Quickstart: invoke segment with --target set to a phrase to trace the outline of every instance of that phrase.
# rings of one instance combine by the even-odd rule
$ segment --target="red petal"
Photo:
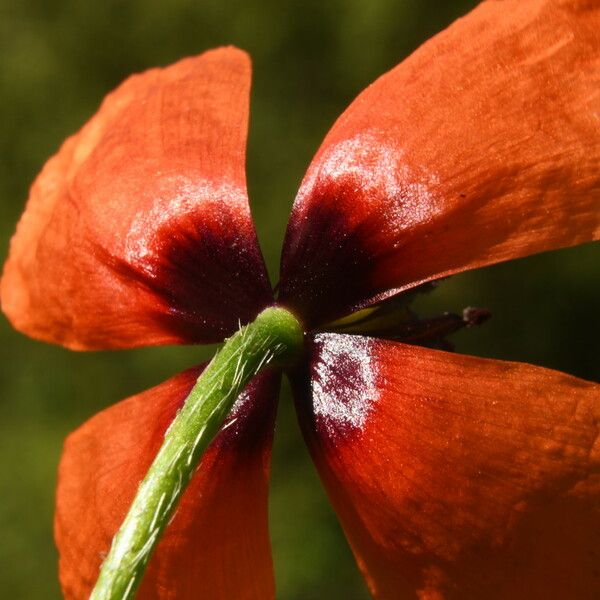
[[[251,66],[246,54],[234,48],[222,48],[182,61],[164,69],[156,69],[131,77],[106,98],[97,114],[50,159],[32,187],[29,202],[15,234],[1,284],[2,308],[16,327],[31,336],[80,349],[118,347],[178,342],[220,341],[242,322],[249,321],[270,301],[271,293],[248,206],[245,182],[245,151]]]
[[[600,598],[598,551],[600,544],[600,387],[554,371],[518,364],[475,358],[356,336],[327,334],[317,336],[312,348],[311,385],[306,378],[296,396],[303,429],[319,471],[375,598],[469,599]]]
[[[268,475],[278,377],[266,372],[253,381],[240,398],[224,429],[209,447],[151,561],[136,598],[140,600],[179,600],[205,598],[229,600],[233,598],[262,600],[275,597],[267,516]],[[65,597],[70,600],[82,600],[88,597],[97,577],[101,563],[142,479],[162,442],[164,433],[198,376],[199,369],[181,374],[152,389],[122,402],[95,416],[68,438],[60,466],[55,523],[55,536],[60,555],[60,580]]]
[[[486,2],[417,50],[412,56],[366,89],[334,125],[312,163],[296,199],[288,229],[282,261],[281,298],[315,324],[342,315],[424,281],[537,252],[581,243],[600,237],[600,142],[597,115],[600,110],[599,54],[600,8],[597,2],[545,0]]]

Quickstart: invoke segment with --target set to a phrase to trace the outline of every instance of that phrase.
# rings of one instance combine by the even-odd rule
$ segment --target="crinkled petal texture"
[[[296,399],[304,433],[321,476],[373,594],[377,599],[567,599],[589,600],[600,597],[599,555],[600,541],[600,387],[557,372],[521,364],[476,358],[357,336],[321,334],[312,342],[309,371],[295,377]]]
[[[245,155],[251,66],[246,54],[234,48],[222,48],[129,78],[105,99],[97,114],[50,159],[32,186],[27,207],[15,233],[1,284],[2,308],[16,328],[32,336],[78,349],[120,347],[167,343],[220,341],[238,327],[238,320],[249,321],[271,300],[271,292],[250,214],[245,183]]]
[[[314,324],[337,317],[427,280],[537,252],[582,243],[600,236],[600,139],[598,117],[600,110],[600,11],[599,2],[580,0],[487,1],[417,50],[412,56],[367,88],[335,123],[312,163],[296,199],[286,237],[282,263],[281,299]]]
[[[260,600],[275,598],[268,528],[268,476],[276,397],[279,381],[278,374],[265,372],[253,381],[238,399],[221,432],[209,446],[151,560],[136,598],[140,600],[194,600],[198,598]],[[70,600],[86,600],[97,578],[102,560],[110,548],[111,540],[124,518],[137,489],[161,444],[165,432],[198,376],[199,370],[192,370],[116,405],[95,416],[67,439],[59,470],[55,524],[55,537],[60,555],[60,580],[65,597]]]

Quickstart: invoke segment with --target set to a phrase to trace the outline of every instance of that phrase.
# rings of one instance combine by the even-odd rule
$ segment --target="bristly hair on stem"
[[[139,488],[127,515],[113,541],[90,599],[95,600],[128,600],[134,597],[153,551],[172,516],[204,452],[220,428],[237,398],[252,378],[261,371],[272,366],[284,367],[293,363],[302,350],[304,334],[300,323],[290,311],[279,307],[270,307],[261,312],[253,322],[243,327],[228,340],[201,374],[185,401],[183,406],[169,427],[162,445]]]

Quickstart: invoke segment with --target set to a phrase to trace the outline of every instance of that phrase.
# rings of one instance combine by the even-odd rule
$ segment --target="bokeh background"
[[[83,0],[0,0],[0,261],[5,259],[9,240],[35,174],[65,136],[78,129],[98,105],[103,96],[129,74],[227,43],[247,49],[255,61],[248,157],[249,189],[261,243],[274,282],[277,278],[279,250],[289,209],[306,166],[333,121],[362,88],[474,5],[475,1],[341,0],[264,1],[238,0],[144,0],[87,2]],[[64,436],[94,413],[124,397],[140,391],[209,356],[215,348],[156,348],[131,351],[79,354],[32,341],[14,332],[4,317],[0,317],[0,597],[23,600],[60,598],[52,533],[52,513],[56,468]],[[495,316],[486,326],[455,336],[459,352],[529,362],[567,371],[584,378],[599,380],[599,248],[587,246],[546,254],[454,277],[417,305],[423,314],[460,309],[468,304],[489,307]],[[282,600],[333,599],[355,600],[368,597],[340,528],[322,490],[299,434],[287,390],[283,387],[274,453],[270,515],[278,594]]]

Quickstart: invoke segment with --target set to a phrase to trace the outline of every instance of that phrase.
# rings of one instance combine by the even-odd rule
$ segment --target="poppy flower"
[[[600,505],[599,386],[558,372],[526,365],[460,355],[433,348],[456,323],[415,321],[405,306],[416,289],[455,273],[600,237],[598,112],[600,100],[597,78],[600,20],[598,2],[582,0],[485,1],[365,90],[334,124],[310,166],[294,204],[284,244],[278,303],[297,314],[306,332],[305,355],[290,374],[300,423],[309,449],[374,598],[594,598],[600,593]],[[78,349],[123,348],[155,344],[219,342],[275,302],[251,220],[245,185],[245,159],[250,73],[249,57],[235,48],[222,48],[129,78],[105,99],[96,115],[49,160],[36,180],[12,243],[1,285],[2,308],[16,328],[36,338]],[[258,375],[245,390],[202,460],[149,564],[137,598],[273,598],[274,588],[267,519],[268,470],[279,376],[273,368]],[[67,599],[88,597],[106,552],[171,422],[198,377],[201,366],[101,412],[68,437],[60,465],[55,526],[62,589]]]

